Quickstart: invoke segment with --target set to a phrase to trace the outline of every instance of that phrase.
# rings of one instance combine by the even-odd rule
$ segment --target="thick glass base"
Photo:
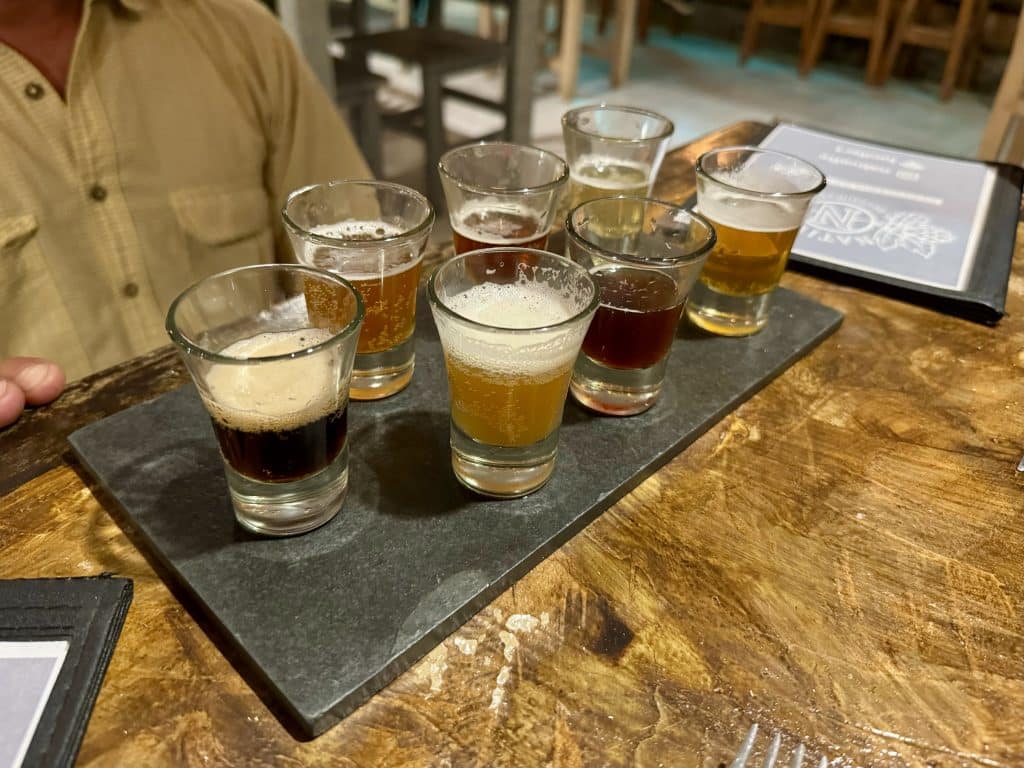
[[[388,397],[402,391],[410,382],[413,374],[415,359],[413,337],[394,347],[379,353],[356,354],[353,374],[350,386],[350,398],[354,400],[376,400]]]
[[[692,290],[686,305],[686,313],[691,322],[703,329],[715,334],[729,336],[746,336],[756,333],[764,328],[768,320],[768,311],[771,292],[747,296],[736,296],[718,292],[698,281]]]
[[[570,387],[574,399],[586,408],[605,415],[624,416],[639,414],[649,409],[657,400],[661,392],[668,357],[648,368],[627,370],[610,368],[581,353],[575,364]]]
[[[457,479],[468,488],[480,494],[496,498],[515,498],[523,496],[543,486],[550,478],[554,468],[558,439],[557,430],[543,440],[529,446],[519,447],[503,447],[484,444],[472,439],[452,423],[451,434],[452,466]]]
[[[305,533],[321,526],[333,518],[340,509],[347,493],[348,475],[348,449],[346,445],[332,463],[316,474],[297,481],[285,483],[265,483],[243,476],[225,464],[226,474],[237,521],[245,528],[255,533],[270,536],[287,536]]]

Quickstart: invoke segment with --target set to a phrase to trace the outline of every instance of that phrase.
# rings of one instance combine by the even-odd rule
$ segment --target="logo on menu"
[[[890,211],[870,201],[850,196],[844,196],[812,202],[804,222],[802,232],[805,237],[818,242],[845,246],[862,245],[875,247],[884,252],[902,251],[930,260],[941,246],[954,242],[956,238],[950,230],[936,225],[929,215],[914,211]]]

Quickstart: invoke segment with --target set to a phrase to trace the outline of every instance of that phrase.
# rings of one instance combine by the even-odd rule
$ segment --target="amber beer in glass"
[[[715,242],[714,228],[701,216],[674,205],[644,198],[617,197],[588,200],[571,211],[565,225],[570,258],[588,269],[600,289],[600,306],[585,338],[573,374],[570,391],[581,405],[601,413],[620,416],[638,414],[652,407],[661,393],[668,358],[686,298]]]
[[[439,162],[439,171],[448,207],[456,254],[491,247],[517,246],[544,249],[560,197],[568,177],[568,166],[558,155],[534,147],[500,142],[482,142],[456,148],[446,153]]]
[[[452,466],[458,481],[481,494],[500,498],[522,496],[542,486],[550,477],[554,467],[560,422],[574,362],[598,302],[597,288],[585,268],[553,253],[517,247],[466,252],[448,261],[435,272],[428,283],[428,296],[444,352],[450,393]]]
[[[416,301],[422,255],[435,215],[429,202],[418,192],[397,184],[373,181],[340,181],[300,188],[289,196],[282,215],[299,263],[334,272],[348,279],[362,295],[367,312],[359,340],[351,393],[354,400],[371,400],[391,396],[407,386],[413,374]]]
[[[170,307],[165,326],[187,366],[209,414],[222,456],[236,518],[243,527],[258,533],[280,536],[305,532],[328,522],[340,509],[348,488],[347,416],[350,378],[364,311],[359,293],[341,277],[302,266],[273,264],[239,268],[204,279],[181,294]]]
[[[698,209],[715,226],[717,241],[687,304],[687,316],[695,324],[713,333],[730,336],[751,335],[767,324],[770,298],[784,272],[790,251],[810,202],[825,186],[825,177],[816,167],[794,156],[754,147],[732,147],[711,151],[701,156],[696,164]]]
[[[610,105],[596,105],[573,109],[563,115],[562,124],[567,159],[570,169],[570,207],[574,207],[588,200],[611,196],[645,197],[649,195],[666,150],[667,143],[674,130],[673,123],[666,117],[655,112],[630,107]]]

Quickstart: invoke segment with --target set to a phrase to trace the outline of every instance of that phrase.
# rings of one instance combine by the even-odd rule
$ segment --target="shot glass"
[[[350,396],[357,400],[377,400],[404,390],[412,378],[415,363],[414,340],[417,292],[423,251],[435,218],[433,208],[422,194],[398,184],[373,181],[336,181],[298,189],[288,197],[282,214],[298,263],[334,272],[350,280],[364,298],[366,315],[358,346]]]
[[[768,321],[770,298],[783,274],[791,248],[810,202],[826,185],[825,175],[812,164],[788,154],[754,147],[731,147],[706,152],[696,163],[698,209],[715,227],[718,240],[687,303],[687,316],[696,325],[712,333],[729,336],[745,336],[761,331]]]
[[[586,269],[557,254],[520,248],[474,250],[455,257],[440,267],[428,281],[428,297],[445,356],[451,404],[450,440],[453,471],[462,484],[483,495],[502,498],[520,497],[544,485],[554,469],[560,424],[573,365],[598,302],[597,287]]]
[[[236,518],[242,526],[256,533],[281,536],[303,533],[326,523],[339,511],[348,489],[347,413],[350,381],[358,336],[365,312],[358,292],[339,276],[297,265],[268,264],[239,268],[208,277],[184,291],[170,306],[165,325],[193,379],[210,416],[223,460]]]
[[[654,112],[624,106],[598,105],[578,108],[565,113],[562,119],[563,136],[566,148],[566,158],[570,167],[570,206],[574,207],[587,200],[618,195],[645,197],[649,195],[666,151],[668,140],[674,129],[673,123],[666,117]]]
[[[571,393],[580,404],[599,413],[620,416],[636,414],[648,410],[660,396],[670,351],[684,304],[716,239],[714,228],[701,216],[671,204],[645,198],[619,197],[588,200],[571,211],[566,221],[567,246],[571,259],[587,268],[600,290],[600,305],[586,335],[571,380]]]
[[[555,216],[560,196],[568,178],[568,165],[554,153],[529,146],[498,142],[481,142],[452,149],[442,156],[438,166],[450,217],[455,252],[459,254],[476,249],[516,245],[526,248],[544,248]]]

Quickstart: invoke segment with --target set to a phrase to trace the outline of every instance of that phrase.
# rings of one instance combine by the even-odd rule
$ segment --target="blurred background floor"
[[[608,61],[583,53],[576,95],[569,103],[558,97],[555,74],[543,69],[537,77],[532,133],[534,144],[562,152],[560,117],[571,106],[603,102],[645,107],[666,114],[676,124],[671,146],[679,146],[711,130],[741,119],[768,121],[782,119],[868,139],[964,157],[974,156],[999,77],[999,64],[982,69],[980,90],[958,90],[948,102],[938,100],[938,76],[896,76],[883,87],[867,86],[863,80],[864,43],[840,41],[805,79],[797,75],[795,30],[764,31],[760,47],[744,68],[738,65],[738,44],[744,8],[697,5],[682,34],[674,35],[665,26],[652,26],[647,44],[635,45],[629,81],[621,88],[610,90]],[[421,141],[386,131],[383,142],[383,170],[386,177],[422,190],[425,184]],[[374,57],[370,66],[391,81],[380,95],[385,109],[419,101],[418,73],[386,58]],[[446,102],[444,119],[452,140],[469,139],[501,128],[501,118],[468,105]],[[454,80],[464,89],[491,96],[499,95],[504,81],[499,70],[473,72]],[[447,0],[446,23],[470,31],[476,30],[477,7],[475,3]],[[584,39],[596,40],[596,17],[587,15]],[[925,58],[914,65],[916,70],[927,70],[931,63]],[[442,226],[437,237],[448,237]]]

